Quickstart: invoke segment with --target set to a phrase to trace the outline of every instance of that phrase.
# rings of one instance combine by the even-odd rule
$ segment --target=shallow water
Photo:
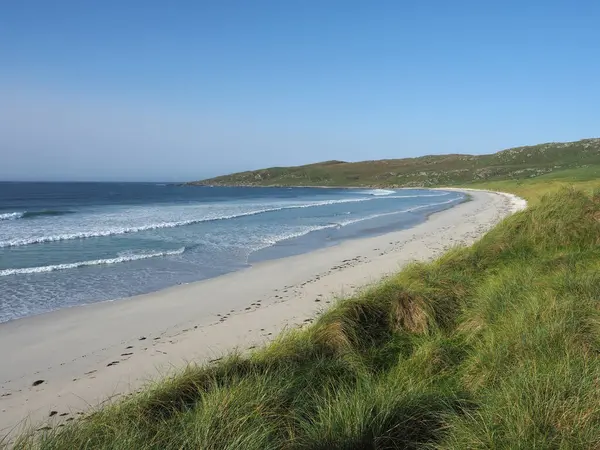
[[[464,200],[464,195],[455,191],[288,188],[253,188],[191,187],[149,183],[0,183],[0,322],[70,306],[120,298],[153,291],[174,285],[209,278],[246,267],[254,261],[288,256],[336,244],[344,240],[379,234],[416,225],[433,212],[449,208]]]

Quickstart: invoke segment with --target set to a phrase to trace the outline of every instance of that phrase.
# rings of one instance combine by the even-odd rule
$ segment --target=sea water
[[[217,276],[247,267],[258,261],[289,256],[336,244],[344,240],[376,235],[413,226],[425,220],[428,214],[449,208],[465,200],[465,196],[457,192],[425,190],[212,187],[181,186],[158,183],[0,183],[0,322],[71,306],[116,299]]]

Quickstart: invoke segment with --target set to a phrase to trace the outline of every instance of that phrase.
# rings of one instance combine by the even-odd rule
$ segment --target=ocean
[[[465,200],[465,195],[456,192],[417,190],[211,187],[181,186],[158,183],[0,183],[0,322],[73,306],[116,299],[222,275],[264,260],[289,256],[337,244],[345,240],[376,235],[413,226],[424,221],[429,214],[449,208]]]

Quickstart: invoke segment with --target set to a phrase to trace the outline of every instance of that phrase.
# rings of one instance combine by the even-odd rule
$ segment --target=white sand
[[[264,262],[247,269],[212,279],[121,300],[77,307],[0,324],[0,435],[13,434],[32,423],[38,426],[67,419],[102,402],[138,388],[149,380],[181,367],[188,361],[205,362],[235,348],[244,350],[268,341],[283,329],[303,324],[330,303],[335,297],[349,295],[357,289],[396,271],[408,262],[433,258],[452,246],[470,244],[506,216],[525,207],[526,203],[515,196],[484,191],[470,191],[473,200],[432,216],[424,223],[413,228],[376,237],[347,241],[337,246],[283,259]],[[37,380],[45,380],[37,386],[31,386]],[[51,411],[58,412],[50,419]]]

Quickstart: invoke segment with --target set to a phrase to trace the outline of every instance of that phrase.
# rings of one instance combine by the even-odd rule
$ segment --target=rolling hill
[[[193,185],[238,186],[359,186],[402,187],[452,185],[475,183],[499,180],[532,178],[559,171],[600,165],[600,138],[596,138],[563,143],[547,143],[531,146],[513,148],[486,155],[451,154],[445,155],[433,155],[414,158],[377,160],[358,162],[330,161],[294,167],[275,167],[252,171],[242,172],[189,183]]]

